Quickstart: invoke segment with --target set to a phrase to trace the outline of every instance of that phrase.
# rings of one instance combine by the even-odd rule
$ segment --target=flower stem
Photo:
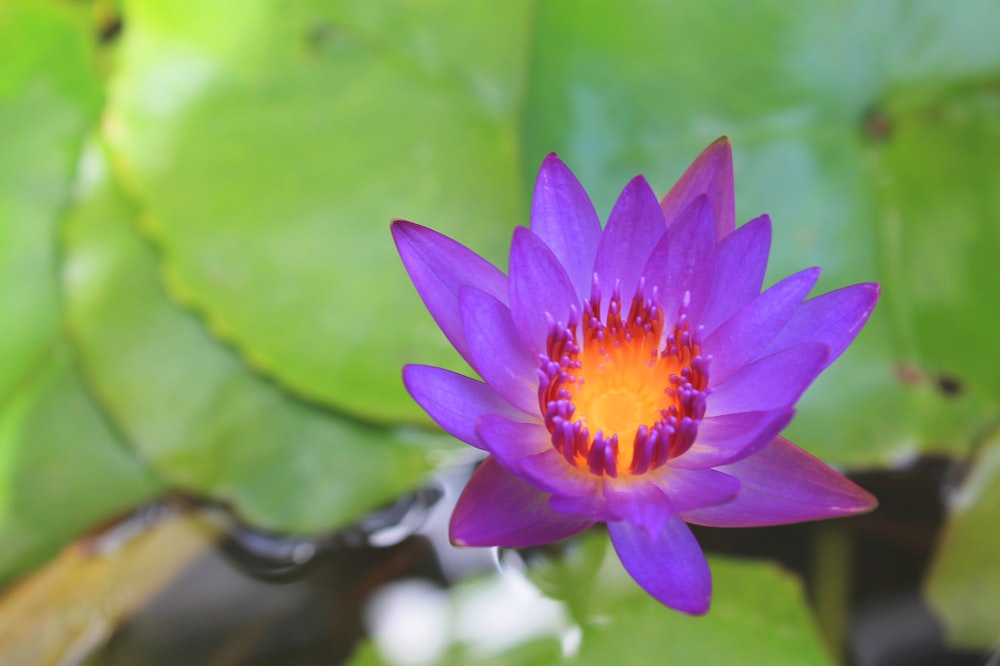
[[[818,526],[813,540],[812,565],[812,596],[821,631],[837,663],[844,663],[844,654],[851,593],[850,587],[853,567],[853,540],[849,531],[836,524],[823,524]]]

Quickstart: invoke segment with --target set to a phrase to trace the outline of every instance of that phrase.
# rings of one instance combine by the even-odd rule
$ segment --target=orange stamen
[[[642,282],[627,314],[623,315],[617,284],[602,322],[600,311],[600,290],[596,275],[590,299],[584,303],[584,312],[578,327],[576,312],[572,313],[568,327],[551,322],[546,355],[542,360],[539,400],[554,446],[573,466],[586,467],[594,474],[615,477],[621,473],[636,475],[661,465],[691,446],[706,405],[708,359],[702,357],[698,334],[690,331],[683,307],[670,334],[664,337],[664,316],[654,294],[646,299]]]

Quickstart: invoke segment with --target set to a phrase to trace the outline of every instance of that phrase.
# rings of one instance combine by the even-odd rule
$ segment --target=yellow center
[[[672,359],[660,357],[656,342],[648,340],[647,336],[640,336],[638,340],[623,341],[610,349],[586,340],[579,360],[581,365],[574,374],[576,381],[569,384],[567,390],[576,409],[575,419],[585,424],[592,436],[601,431],[606,439],[618,434],[619,461],[631,461],[636,434],[640,426],[651,427],[663,418],[663,412],[675,401],[666,392],[670,375],[677,370],[675,363],[669,363]]]
[[[551,327],[538,399],[555,448],[572,464],[599,475],[640,474],[685,451],[692,443],[704,411],[707,383],[707,360],[701,357],[698,336],[690,332],[683,311],[669,336],[664,336],[663,312],[653,300],[636,295],[626,316],[622,315],[620,296],[613,294],[605,318],[601,322],[599,294],[586,301],[579,331],[575,321],[565,328]]]

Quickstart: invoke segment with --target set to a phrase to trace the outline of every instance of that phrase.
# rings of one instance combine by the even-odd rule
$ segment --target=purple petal
[[[646,479],[640,480],[630,479],[626,481],[604,480],[603,494],[609,513],[613,516],[613,520],[608,522],[622,521],[642,529],[648,534],[658,534],[665,526],[670,517],[676,512],[671,501],[656,483]]]
[[[764,215],[745,224],[718,244],[714,274],[709,296],[700,320],[705,329],[705,334],[709,334],[760,293],[766,270],[771,240],[771,225],[769,217]]]
[[[702,469],[731,463],[750,455],[766,445],[784,429],[791,420],[794,413],[792,408],[781,410],[737,413],[705,418],[699,426],[696,441],[686,452],[668,462],[671,467],[685,469]]]
[[[450,540],[460,546],[531,547],[567,538],[590,527],[593,522],[560,514],[550,507],[547,496],[531,485],[506,471],[491,458],[487,458],[473,475],[459,498],[450,521]]]
[[[820,269],[812,268],[785,278],[754,299],[706,338],[702,346],[703,352],[711,355],[710,371],[713,382],[721,383],[741,368],[758,357],[791,318],[819,277]]]
[[[828,345],[831,351],[826,365],[832,363],[850,344],[864,325],[877,303],[881,290],[877,283],[863,283],[842,288],[816,297],[804,303],[768,347],[768,352],[780,350],[803,342],[819,342]]]
[[[574,466],[552,447],[550,435],[542,424],[513,421],[494,415],[484,415],[477,425],[477,433],[484,443],[486,448],[504,468],[528,481],[545,492],[563,496],[579,497],[593,493],[598,486],[600,479],[585,469]]]
[[[592,203],[581,184],[561,160],[553,153],[547,156],[540,167],[534,192],[531,216],[531,229],[551,250],[566,271],[576,291],[578,301],[582,302],[590,293],[594,263],[601,234],[600,221]]]
[[[716,240],[721,240],[730,234],[735,226],[734,180],[731,146],[727,137],[721,137],[703,151],[664,198],[661,204],[668,226],[672,224],[694,199],[703,194],[707,194],[712,206]]]
[[[525,478],[544,490],[557,496],[582,497],[593,494],[599,486],[600,478],[583,468],[572,465],[555,449],[550,449],[527,457],[520,460],[520,468]]]
[[[522,227],[515,229],[510,256],[509,295],[513,319],[524,343],[533,354],[545,352],[549,326],[546,314],[550,315],[553,321],[568,324],[571,307],[579,308],[580,302],[566,272],[555,255],[542,240],[528,229]]]
[[[465,287],[459,291],[459,305],[465,337],[471,356],[470,362],[487,383],[503,398],[526,413],[539,414],[537,391],[537,364],[525,349],[516,329],[509,309],[497,298],[479,290]]]
[[[476,426],[476,431],[486,448],[502,466],[515,473],[521,475],[521,464],[523,459],[552,449],[549,433],[544,426],[538,423],[526,423],[487,413],[480,419]]]
[[[415,287],[428,310],[448,340],[465,360],[476,368],[463,335],[458,300],[458,292],[462,286],[471,286],[491,295],[503,302],[507,300],[507,279],[498,269],[481,257],[457,242],[435,231],[408,221],[395,220],[390,228],[402,261]]]
[[[610,538],[624,567],[643,589],[663,604],[678,611],[696,615],[704,614],[710,606],[712,587],[709,567],[701,549],[687,525],[674,513],[659,533],[651,536],[645,530],[625,522],[615,522],[607,524]]]
[[[512,406],[487,384],[445,369],[422,365],[407,365],[403,370],[403,381],[410,394],[438,425],[451,435],[475,447],[484,449],[485,445],[476,432],[476,421],[485,414],[496,414],[513,419],[524,418],[524,414]]]
[[[579,496],[569,496],[553,495],[549,501],[554,510],[565,515],[573,516],[597,522],[612,522],[619,519],[612,512],[604,498],[602,491],[595,486],[592,492]]]
[[[706,301],[714,270],[715,252],[715,233],[712,209],[706,196],[702,195],[693,200],[655,247],[643,271],[648,287],[658,287],[660,305],[669,323],[676,317],[686,292],[691,292],[687,311],[691,320],[697,322]]]
[[[653,249],[666,232],[666,225],[655,194],[643,176],[637,176],[624,188],[612,210],[598,248],[594,269],[606,290],[612,289],[616,280],[620,283],[620,293],[624,303],[628,303],[634,295],[641,273]]]
[[[823,344],[808,343],[793,347],[760,359],[740,370],[718,387],[708,397],[706,415],[713,416],[742,412],[776,410],[791,407],[823,368],[829,349]]]
[[[674,510],[679,513],[693,509],[724,503],[736,497],[740,490],[740,481],[731,475],[712,469],[701,469],[697,470],[681,469],[665,466],[649,473],[651,478],[655,481],[663,493],[667,495]]]
[[[875,497],[816,458],[779,436],[756,454],[720,469],[739,478],[741,483],[740,493],[736,499],[723,505],[688,511],[683,514],[684,520],[697,524],[718,527],[746,527],[776,525],[863,513],[872,510],[878,504]]]

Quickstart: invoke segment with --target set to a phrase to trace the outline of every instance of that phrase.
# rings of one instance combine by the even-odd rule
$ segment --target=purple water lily
[[[855,514],[873,509],[876,498],[778,434],[791,420],[796,400],[820,372],[842,353],[865,323],[879,296],[878,284],[857,284],[806,300],[820,270],[806,269],[761,292],[770,244],[770,219],[764,215],[736,229],[731,148],[725,137],[708,147],[661,202],[641,176],[634,179],[623,190],[603,230],[593,205],[577,179],[553,153],[544,160],[537,179],[529,228],[514,230],[507,276],[461,244],[420,225],[398,220],[392,228],[397,247],[414,285],[444,334],[484,382],[436,367],[408,365],[403,377],[410,394],[442,428],[460,440],[489,453],[462,493],[450,522],[451,540],[458,545],[526,547],[563,539],[604,521],[623,566],[648,593],[669,607],[691,614],[705,613],[710,605],[711,578],[707,562],[687,523],[726,527],[764,526]]]

